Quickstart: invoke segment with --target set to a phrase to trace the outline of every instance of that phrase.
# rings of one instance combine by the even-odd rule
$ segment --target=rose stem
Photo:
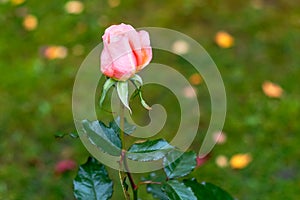
[[[122,102],[120,102],[120,135],[123,151],[122,149],[121,162],[123,159],[124,166],[126,171],[127,171],[126,173],[129,179],[130,184],[133,192],[133,199],[135,200],[139,199],[137,197],[137,188],[134,182],[132,175],[129,170],[126,159],[126,150],[124,150],[125,148],[125,143],[124,134],[125,136],[124,129],[124,112],[125,108]],[[123,185],[122,181],[121,184]],[[124,193],[126,193],[125,190]]]
[[[131,173],[130,174],[129,168],[127,162],[126,156],[125,154],[125,150],[124,153],[124,159],[123,157],[124,166],[126,171],[127,177],[128,175],[129,180],[133,193],[133,199],[136,200],[138,199],[138,193],[137,195],[138,190],[137,190],[138,188],[136,184],[135,185],[134,180]]]
[[[123,133],[124,125],[124,106],[122,102],[120,101],[120,131],[121,145],[123,149],[124,147],[124,131]],[[122,150],[120,158],[120,164],[119,177],[122,188],[124,195],[125,199],[128,200],[130,199],[128,194],[123,184],[123,180],[122,176],[123,178],[121,171],[122,165],[124,158],[124,150]]]

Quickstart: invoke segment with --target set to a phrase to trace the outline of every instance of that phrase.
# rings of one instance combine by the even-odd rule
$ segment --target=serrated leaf
[[[149,183],[151,184],[147,184],[147,187],[146,185],[147,192],[152,194],[153,198],[161,200],[169,200],[167,195],[166,194],[161,188],[162,185],[160,184],[153,184]],[[151,173],[150,173],[148,177],[144,178],[143,181],[148,181],[164,183],[166,179],[166,177],[162,174],[158,174],[153,172]]]
[[[175,178],[182,177],[190,173],[196,166],[196,153],[191,151],[189,152],[180,152],[175,150],[168,153],[164,159],[164,170],[168,178]]]
[[[95,159],[91,157],[89,157],[87,162],[79,167],[79,169],[78,173],[73,182],[74,186],[74,195],[77,200],[87,200],[85,199],[94,200],[107,200],[111,198],[113,191],[113,183],[111,179],[110,179],[106,170],[104,166]]]
[[[123,129],[124,133],[125,133],[129,135],[133,133],[135,130],[136,128],[137,127],[129,123],[128,122],[125,117],[124,119],[124,131]],[[111,127],[118,131],[119,133],[120,131],[120,117],[117,117],[114,122],[111,122]]]
[[[234,200],[228,193],[219,187],[212,184],[203,182],[204,183],[199,183],[194,179],[192,180],[184,180],[184,184],[190,187],[198,199],[220,200]]]
[[[155,184],[147,184],[147,187],[146,188],[148,193],[151,193],[152,195],[155,199],[164,200],[169,200],[169,199],[166,193],[161,189],[161,185]]]
[[[98,148],[107,153],[117,156],[121,154],[121,147],[122,149],[121,141],[119,136],[119,132],[117,132],[114,128],[110,127],[108,127],[103,123],[100,121],[93,121],[91,122],[87,120],[83,120],[82,122],[84,130],[92,144],[96,145]]]
[[[128,97],[128,82],[126,81],[120,81],[118,82],[117,83],[117,92],[120,99],[122,103],[130,112],[131,114],[132,112],[129,106]]]
[[[151,140],[153,141],[148,140],[142,143],[134,144],[130,147],[127,154],[126,154],[129,159],[139,161],[151,161],[158,160],[164,157],[167,153],[173,149],[175,148],[168,143],[168,142],[163,139],[158,139],[156,140]]]
[[[116,81],[110,78],[108,79],[107,79],[103,86],[102,92],[100,100],[100,107],[102,107],[103,102],[109,89],[114,85]]]
[[[162,189],[164,190],[167,195],[169,199],[174,200],[197,200],[197,198],[193,192],[191,188],[180,182],[176,180],[169,180],[164,185]],[[205,198],[205,199],[209,199],[210,200],[209,198]]]

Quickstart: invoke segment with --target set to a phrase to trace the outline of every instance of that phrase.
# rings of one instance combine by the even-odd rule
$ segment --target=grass
[[[54,0],[48,3],[33,0],[17,5],[1,0],[0,5],[0,22],[2,29],[0,33],[0,95],[0,199],[73,199],[72,190],[72,181],[75,171],[58,176],[54,171],[54,166],[60,159],[73,158],[78,164],[85,162],[88,154],[80,141],[69,137],[55,139],[54,134],[75,132],[72,116],[71,105],[72,86],[79,65],[90,50],[100,42],[104,29],[111,24],[123,22],[131,24],[135,27],[152,26],[160,26],[177,30],[192,37],[205,47],[218,66],[223,78],[227,94],[228,106],[226,122],[224,128],[228,138],[225,144],[216,146],[209,161],[194,173],[198,180],[210,181],[224,188],[239,199],[297,199],[299,195],[299,148],[300,88],[299,84],[300,64],[300,4],[295,0],[265,1],[261,0],[243,1],[232,0],[228,1],[209,1],[175,0],[142,2],[134,0],[123,1],[113,9],[107,1],[83,1],[85,8],[82,14],[76,15],[66,13],[64,9],[65,1]],[[233,170],[229,168],[219,168],[213,161],[220,153],[229,157],[237,153],[251,153],[253,160],[247,168],[240,170]],[[46,45],[64,45],[68,50],[68,55],[65,59],[49,60],[44,58],[41,53]],[[281,99],[272,99],[264,95],[261,86],[266,79],[278,84],[285,90]],[[222,49],[214,43],[214,36],[220,29],[228,32],[235,38],[235,45],[228,49]],[[38,27],[32,31],[26,31],[22,25],[23,18],[28,14],[34,14],[38,20]],[[199,97],[204,105],[209,105],[209,99],[205,92]],[[205,130],[209,122],[209,117],[204,117],[200,129]],[[173,59],[171,64],[184,66],[180,60]],[[111,177],[117,180],[117,175],[113,171]],[[116,183],[116,194],[121,194]],[[145,95],[145,99],[155,98],[159,98]],[[201,84],[199,90],[206,89]]]

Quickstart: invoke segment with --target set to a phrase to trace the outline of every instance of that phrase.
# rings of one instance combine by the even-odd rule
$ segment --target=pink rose
[[[137,32],[131,25],[127,25],[123,23],[119,25],[113,25],[106,29],[104,34],[102,37],[104,46],[103,50],[101,54],[101,69],[102,73],[108,77],[121,81],[125,81],[131,77],[136,73],[148,65],[152,58],[152,49],[150,45],[150,41],[148,32],[142,30],[142,31]]]

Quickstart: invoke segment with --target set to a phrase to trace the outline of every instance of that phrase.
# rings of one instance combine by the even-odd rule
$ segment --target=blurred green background
[[[300,4],[298,0],[263,0],[241,1],[236,0],[220,1],[189,0],[143,1],[132,0],[84,1],[80,4],[66,5],[67,1],[7,0],[0,0],[0,115],[0,199],[74,199],[72,192],[72,182],[77,170],[61,174],[54,169],[60,160],[71,159],[80,164],[86,161],[88,154],[80,140],[67,136],[59,140],[54,135],[75,132],[71,108],[72,85],[77,71],[84,58],[100,41],[104,31],[109,25],[123,22],[131,24],[135,27],[157,26],[173,29],[189,35],[203,45],[218,66],[223,78],[227,94],[228,108],[224,131],[227,136],[227,142],[216,146],[211,155],[211,159],[192,174],[200,181],[209,181],[222,187],[235,197],[242,200],[265,199],[297,199],[300,195],[300,153],[299,149],[300,89],[299,79],[300,71]],[[221,154],[228,158],[239,153],[246,153],[252,156],[252,161],[245,168],[238,170],[229,167],[220,168],[214,161]],[[273,98],[263,93],[262,86],[265,81],[270,81],[279,85],[283,91],[279,98]],[[230,34],[234,41],[230,48],[224,48],[216,43],[215,36],[220,30]],[[206,89],[204,83],[194,87],[200,90],[199,95],[204,112],[209,110],[209,96],[201,91]],[[204,115],[200,130],[205,130],[209,122],[209,115]],[[181,59],[170,59],[168,65],[184,66]],[[116,181],[114,199],[120,199],[122,194]],[[154,60],[167,59],[167,55],[155,53]],[[160,97],[147,95],[145,99],[159,101]],[[111,171],[111,177],[117,180],[116,172]],[[187,77],[191,72],[187,69]],[[151,197],[142,196],[147,200]],[[145,191],[143,187],[141,194]]]

